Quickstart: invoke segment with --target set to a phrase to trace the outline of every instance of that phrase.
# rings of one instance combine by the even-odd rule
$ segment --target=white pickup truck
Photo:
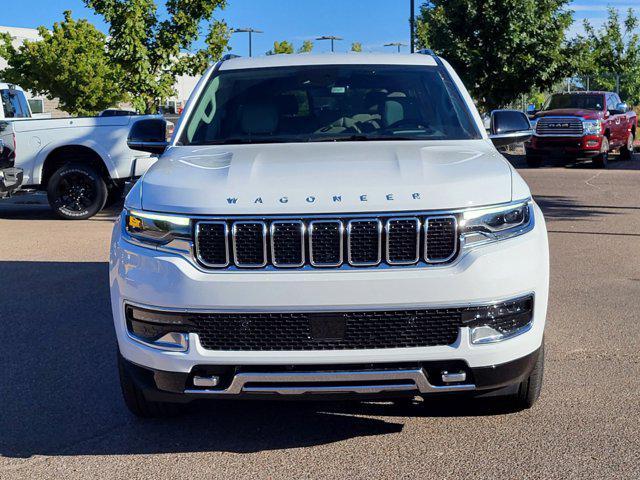
[[[126,145],[130,127],[139,120],[150,118],[143,116],[121,116],[44,119],[31,119],[31,112],[23,90],[15,85],[0,82],[0,119],[4,136],[13,136],[14,152],[14,167],[23,170],[23,187],[47,191],[49,203],[57,215],[65,219],[86,219],[96,214],[109,203],[115,201],[122,196],[126,181],[140,177],[157,158],[149,154],[132,150]],[[152,117],[158,122],[165,123],[160,117]]]
[[[514,408],[531,407],[541,391],[544,357],[543,339],[548,295],[548,244],[544,219],[525,182],[495,147],[525,141],[534,133],[524,112],[493,111],[489,136],[463,83],[445,60],[428,52],[411,55],[283,55],[222,61],[207,71],[189,101],[167,150],[127,195],[123,214],[114,227],[110,261],[111,302],[120,355],[120,378],[126,405],[138,416],[171,414],[177,403],[200,399],[367,396],[508,395]],[[139,123],[129,136],[132,147],[157,151],[164,138],[161,129],[147,146]]]

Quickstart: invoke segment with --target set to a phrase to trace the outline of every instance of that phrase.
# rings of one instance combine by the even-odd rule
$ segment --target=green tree
[[[354,52],[362,52],[362,44],[359,42],[353,42],[351,46],[351,51]]]
[[[6,81],[18,84],[36,94],[45,96],[50,99],[59,98],[60,108],[74,115],[92,115],[123,100],[124,96],[120,84],[121,74],[118,68],[112,65],[106,50],[106,36],[85,19],[74,21],[70,11],[64,11],[64,21],[54,24],[52,32],[42,26],[38,29],[41,40],[35,41],[25,41],[20,47],[14,48],[9,34],[2,34],[0,41],[0,54],[8,63],[7,68],[0,72],[0,78]]]
[[[584,21],[585,35],[579,36],[575,43],[579,61],[576,71],[580,75],[589,77],[590,88],[614,91],[619,87],[621,97],[636,105],[640,104],[640,35],[637,31],[640,22],[633,10],[629,9],[623,22],[617,9],[609,8],[607,19],[601,29],[595,29],[588,21]]]
[[[421,6],[416,32],[419,48],[430,48],[450,62],[462,78],[481,108],[490,110],[507,104],[535,89],[547,89],[572,69],[567,53],[566,30],[572,23],[572,13],[565,9],[570,0],[504,0],[498,1],[476,0],[430,0]]]
[[[294,49],[293,44],[285,40],[280,42],[275,40],[274,44],[273,49],[265,53],[268,55],[283,54],[290,54],[294,53]]]
[[[122,82],[126,91],[130,93],[136,106],[147,113],[155,112],[160,101],[174,94],[173,86],[178,75],[200,75],[209,64],[219,59],[228,48],[229,30],[225,22],[213,18],[215,11],[226,7],[226,0],[166,0],[164,14],[160,15],[155,0],[84,0],[85,4],[103,17],[109,25],[108,51],[112,60],[123,72]],[[193,44],[201,35],[201,25],[206,25],[205,47],[193,51]]]
[[[313,51],[314,45],[312,41],[310,40],[305,40],[302,45],[298,50],[298,53],[309,53]]]

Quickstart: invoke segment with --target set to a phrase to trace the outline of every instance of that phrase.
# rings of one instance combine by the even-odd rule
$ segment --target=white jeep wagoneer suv
[[[177,404],[200,398],[313,398],[457,395],[508,395],[515,408],[530,407],[540,394],[543,368],[543,341],[548,291],[548,244],[544,218],[524,181],[495,147],[526,140],[532,135],[527,117],[521,112],[495,111],[488,134],[466,89],[448,63],[428,51],[410,55],[278,55],[261,58],[230,58],[216,64],[204,75],[192,95],[170,143],[164,142],[165,124],[152,119],[136,123],[129,134],[130,147],[163,155],[130,191],[121,217],[114,227],[110,267],[111,298],[119,351],[120,376],[126,405],[138,416],[154,416],[172,412]]]

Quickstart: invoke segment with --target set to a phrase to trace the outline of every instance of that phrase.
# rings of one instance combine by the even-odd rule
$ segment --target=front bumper
[[[541,136],[534,136],[525,144],[525,148],[528,155],[563,155],[579,157],[590,157],[598,155],[600,152],[603,136],[599,135],[588,135],[579,137],[563,137]]]
[[[130,244],[120,236],[121,226],[115,223],[110,264],[111,301],[119,349],[124,359],[146,371],[172,373],[183,379],[198,369],[211,366],[241,368],[260,367],[260,371],[274,373],[283,368],[332,367],[349,370],[348,366],[408,366],[412,368],[432,362],[460,362],[474,380],[473,389],[480,389],[476,378],[482,368],[494,369],[532,354],[541,347],[546,316],[548,289],[548,247],[545,223],[539,208],[534,206],[536,228],[524,235],[466,251],[451,265],[414,268],[378,268],[354,270],[246,271],[205,272],[183,257]],[[128,335],[125,316],[125,303],[159,310],[209,312],[312,312],[431,308],[435,306],[456,306],[491,303],[529,294],[535,295],[534,318],[529,330],[513,338],[492,344],[471,344],[469,328],[461,328],[457,339],[452,345],[425,347],[350,350],[278,351],[216,351],[203,348],[196,333],[189,333],[189,348],[187,352],[163,351],[142,344]],[[183,381],[182,394],[191,394]]]
[[[6,168],[4,169],[0,169],[0,198],[4,198],[10,196],[14,193],[17,192],[22,185],[23,181],[23,170],[19,168]]]

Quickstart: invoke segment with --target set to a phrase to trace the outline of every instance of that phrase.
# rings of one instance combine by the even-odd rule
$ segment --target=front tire
[[[102,210],[107,200],[108,190],[105,181],[94,169],[87,165],[78,163],[70,163],[59,168],[52,176],[47,185],[47,194],[49,203],[56,215],[63,219],[70,220],[82,220],[90,218]]]
[[[633,158],[634,146],[633,148],[634,142],[634,136],[633,132],[630,132],[626,143],[620,150],[620,160],[630,160]]]
[[[544,366],[544,341],[538,352],[538,357],[533,369],[527,378],[520,383],[518,388],[518,392],[512,396],[515,406],[521,409],[527,409],[532,407],[539,398],[543,382]]]
[[[599,155],[593,158],[593,163],[596,168],[600,168],[602,169],[607,168],[608,163],[609,159],[609,141],[607,137],[603,137],[602,143]]]
[[[141,418],[162,418],[174,416],[179,412],[178,405],[170,403],[150,401],[146,399],[143,391],[136,385],[127,369],[121,356],[118,354],[118,365],[120,384],[123,397],[125,403],[130,412],[134,415]]]

